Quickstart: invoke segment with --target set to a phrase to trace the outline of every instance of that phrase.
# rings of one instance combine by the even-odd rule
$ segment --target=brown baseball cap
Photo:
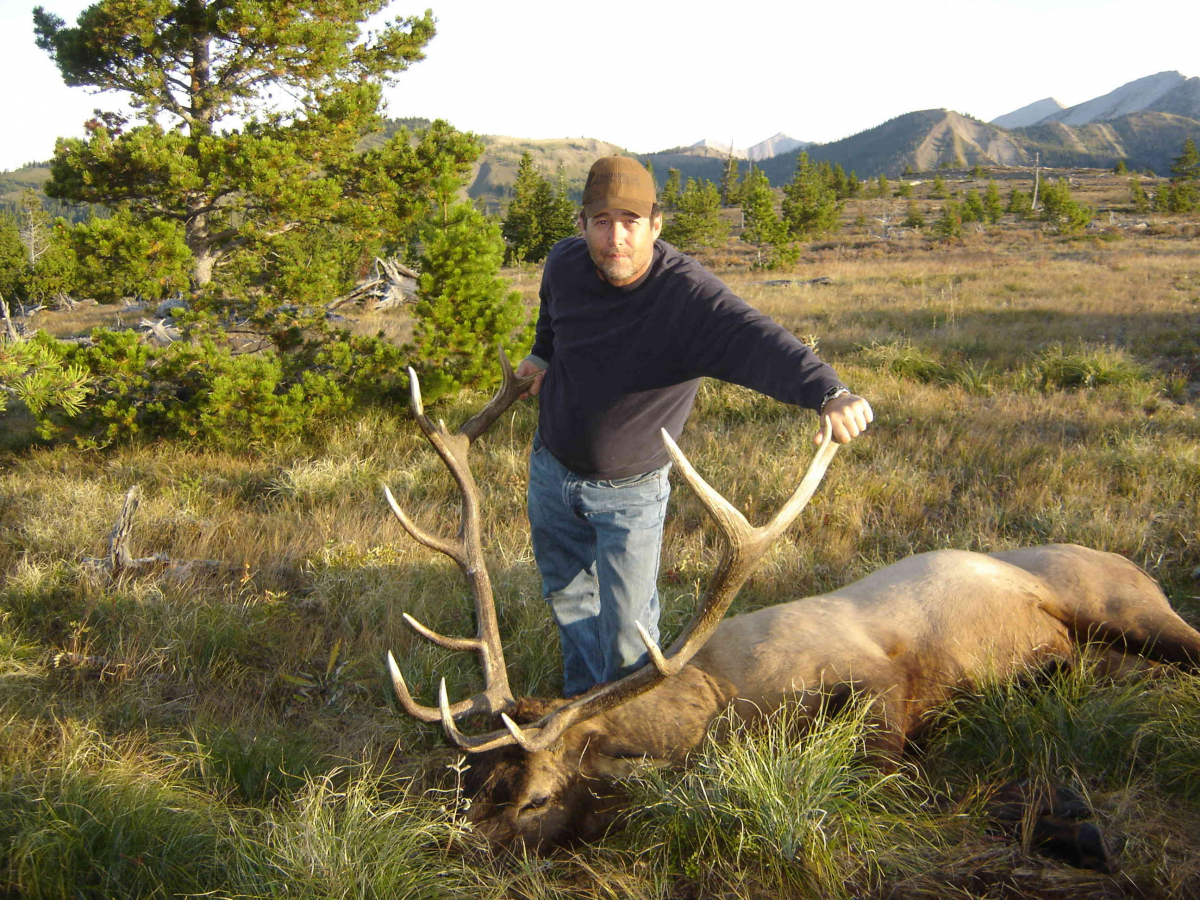
[[[591,167],[583,194],[583,216],[589,218],[606,209],[626,209],[644,217],[649,217],[656,200],[653,179],[645,168],[634,158],[622,156],[612,156],[599,159]]]

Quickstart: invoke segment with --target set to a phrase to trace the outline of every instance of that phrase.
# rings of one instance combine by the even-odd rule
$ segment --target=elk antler
[[[439,708],[423,706],[413,700],[392,654],[388,652],[387,661],[398,700],[406,712],[424,722],[453,721],[453,716],[481,713],[495,713],[511,707],[515,703],[508,684],[490,580],[483,560],[479,495],[467,458],[470,445],[533,383],[533,377],[517,378],[502,348],[500,358],[503,374],[503,385],[485,408],[469,420],[455,434],[450,434],[441,420],[435,425],[424,413],[418,378],[413,369],[409,368],[411,401],[414,417],[429,441],[448,467],[460,489],[462,497],[462,514],[458,535],[451,540],[428,533],[415,524],[400,508],[387,486],[383,487],[390,508],[410,536],[423,545],[447,555],[457,563],[467,580],[475,601],[477,630],[474,638],[447,637],[429,629],[407,614],[402,617],[417,633],[439,646],[451,650],[472,650],[479,654],[484,676],[485,689],[469,699],[450,705],[446,699],[443,678]]]
[[[466,752],[479,752],[514,743],[529,752],[547,749],[571,726],[617,706],[649,690],[681,670],[710,637],[758,560],[807,505],[839,447],[832,440],[832,425],[827,419],[821,445],[796,490],[769,523],[756,528],[698,474],[664,429],[662,435],[671,458],[724,537],[727,545],[706,594],[689,624],[664,654],[639,622],[639,629],[652,661],[622,679],[597,686],[547,715],[536,723],[522,728],[504,713],[501,717],[506,729],[475,737],[462,734],[454,724],[455,708],[448,703],[444,679],[440,689],[441,722],[448,737]]]

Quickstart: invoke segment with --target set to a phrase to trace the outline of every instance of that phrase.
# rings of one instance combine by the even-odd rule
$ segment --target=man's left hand
[[[828,401],[822,414],[822,427],[826,418],[832,422],[832,438],[836,443],[846,444],[866,431],[868,426],[873,420],[873,411],[867,400],[854,394],[844,394]],[[815,436],[814,442],[819,443],[823,435],[823,431]]]

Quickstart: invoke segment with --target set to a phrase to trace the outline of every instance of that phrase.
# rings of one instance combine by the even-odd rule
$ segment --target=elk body
[[[1128,654],[1200,668],[1200,635],[1175,613],[1153,579],[1121,556],[1061,543],[988,554],[943,550],[908,557],[828,594],[800,599],[720,620],[756,560],[804,507],[837,449],[827,436],[801,484],[771,523],[756,530],[700,478],[667,438],[676,466],[726,537],[727,549],[692,622],[665,653],[644,634],[652,662],[638,672],[569,700],[514,700],[508,689],[490,591],[475,591],[479,631],[474,639],[444,638],[405,617],[419,633],[445,647],[479,651],[489,687],[476,697],[450,705],[443,683],[437,709],[415,704],[390,653],[389,662],[398,698],[407,712],[425,721],[441,721],[450,739],[472,755],[467,781],[477,828],[499,843],[543,847],[594,836],[609,822],[619,797],[612,784],[638,764],[682,765],[720,715],[730,708],[749,721],[793,703],[809,714],[857,695],[869,699],[878,723],[873,751],[895,754],[927,724],[929,711],[960,691],[1070,660],[1085,646],[1121,660]],[[413,405],[418,421],[463,488],[464,517],[457,542],[422,533],[387,497],[402,524],[417,540],[452,556],[477,587],[482,569],[478,514],[466,453],[470,443],[524,388],[504,359],[506,385],[487,408],[453,436],[424,418],[414,375]],[[483,712],[501,715],[505,729],[475,738],[460,733],[454,719]]]

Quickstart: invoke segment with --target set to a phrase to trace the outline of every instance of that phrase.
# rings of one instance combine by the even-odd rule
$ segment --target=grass
[[[547,860],[489,860],[455,816],[453,760],[436,732],[398,715],[385,683],[382,654],[392,648],[420,700],[431,703],[440,676],[459,697],[479,685],[477,661],[416,639],[400,620],[403,611],[448,634],[473,632],[470,602],[456,567],[407,540],[382,503],[379,480],[430,530],[454,531],[459,503],[451,480],[402,410],[378,409],[328,429],[318,444],[267,446],[243,455],[156,443],[95,453],[37,444],[10,418],[0,448],[0,896],[565,897],[881,896],[912,897],[1200,896],[1194,836],[1200,825],[1200,691],[1196,677],[1174,674],[1107,683],[1085,665],[1047,680],[966,696],[945,711],[922,756],[880,779],[855,754],[864,736],[854,718],[832,719],[801,742],[791,738],[784,713],[765,728],[705,747],[687,773],[646,773],[636,782],[640,811],[626,830],[591,848]],[[1159,219],[1114,241],[1057,239],[1014,221],[945,245],[911,233],[884,239],[872,223],[809,247],[789,279],[829,276],[833,284],[774,286],[744,267],[735,243],[712,259],[731,287],[810,342],[877,411],[871,435],[842,450],[808,510],[764,560],[733,605],[735,613],[831,589],[911,553],[944,547],[986,550],[1065,540],[1123,553],[1154,575],[1186,618],[1199,622],[1200,514],[1200,251],[1193,224]],[[551,696],[561,689],[556,633],[541,599],[524,521],[525,458],[536,411],[524,405],[499,420],[472,455],[485,509],[485,540],[514,691]],[[788,495],[811,450],[816,418],[733,386],[705,383],[682,445],[703,475],[758,523]],[[1067,869],[989,831],[981,797],[1001,782],[1022,776],[1068,784],[1087,796],[1107,833],[1125,838],[1118,877]],[[715,538],[696,500],[678,489],[668,522],[661,579],[666,637],[684,623],[718,556]],[[172,582],[147,575],[110,582],[80,562],[101,552],[125,490],[143,487],[133,551],[229,562],[235,575]],[[90,309],[41,321],[66,333],[95,324],[112,311]],[[1120,185],[1097,176],[1085,202],[1120,206]],[[464,420],[485,398],[465,395],[437,411],[450,423]],[[525,270],[515,283],[533,303],[538,276]],[[860,201],[867,223],[890,202]]]

